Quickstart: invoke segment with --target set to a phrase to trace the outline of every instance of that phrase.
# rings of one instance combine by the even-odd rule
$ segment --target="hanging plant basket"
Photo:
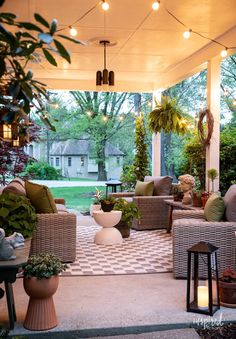
[[[185,134],[187,130],[187,123],[185,119],[184,115],[180,108],[177,105],[175,99],[171,99],[167,97],[162,97],[161,104],[157,103],[155,109],[149,114],[148,118],[148,122],[150,130],[154,133],[158,133],[162,130],[166,133],[173,132],[179,134]]]

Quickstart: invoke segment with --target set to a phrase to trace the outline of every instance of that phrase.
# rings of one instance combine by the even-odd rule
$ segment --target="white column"
[[[152,138],[152,175],[155,176],[160,176],[161,174],[161,134],[159,133],[153,133]],[[153,110],[155,106],[155,101],[161,102],[161,91],[157,91],[153,93]]]
[[[219,174],[220,150],[220,92],[221,70],[221,58],[217,56],[217,57],[211,59],[208,63],[207,72],[208,70],[207,77],[207,106],[213,115],[214,119],[214,125],[212,137],[209,145],[206,150],[206,190],[208,189],[208,185],[207,170],[212,168],[216,169]],[[214,187],[215,191],[219,190],[219,176],[214,182]]]

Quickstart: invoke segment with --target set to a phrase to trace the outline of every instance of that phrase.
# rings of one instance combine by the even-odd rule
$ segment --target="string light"
[[[160,5],[160,1],[155,1],[154,3],[153,1],[152,8],[155,12],[156,11],[159,9]]]
[[[87,111],[86,113],[90,118],[92,116],[92,112],[91,111]]]
[[[236,99],[234,99],[233,102],[233,106],[236,106]]]
[[[184,38],[187,39],[190,37],[192,29],[191,31],[191,29],[189,30],[184,32],[183,35]]]
[[[104,122],[107,122],[108,121],[108,117],[107,116],[103,116],[103,118],[102,118]]]
[[[119,120],[122,121],[124,120],[124,117],[123,116],[119,116]]]
[[[110,6],[109,7],[109,3],[108,3],[104,0],[103,0],[102,7],[103,10],[106,11],[108,10]]]
[[[69,26],[70,30],[70,35],[74,37],[77,36],[77,32],[78,33],[76,28],[75,28],[71,26]]]
[[[227,56],[228,54],[227,49],[226,47],[224,50],[222,50],[220,54],[222,58],[228,57]]]

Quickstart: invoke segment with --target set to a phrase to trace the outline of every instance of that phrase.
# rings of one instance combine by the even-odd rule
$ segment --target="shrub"
[[[58,180],[58,179],[60,176],[60,171],[51,166],[48,163],[40,161],[38,162],[33,162],[26,167],[25,170],[25,174],[34,179],[47,180]]]

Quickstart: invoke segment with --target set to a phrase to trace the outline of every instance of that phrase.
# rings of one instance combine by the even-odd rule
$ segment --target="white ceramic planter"
[[[120,220],[122,215],[122,211],[113,211],[109,212],[97,211],[94,211],[93,215],[95,220],[102,228],[99,232],[97,232],[95,236],[95,240],[94,240],[96,244],[109,245],[117,244],[122,243],[123,240],[121,234],[117,229],[112,226],[115,226]]]

